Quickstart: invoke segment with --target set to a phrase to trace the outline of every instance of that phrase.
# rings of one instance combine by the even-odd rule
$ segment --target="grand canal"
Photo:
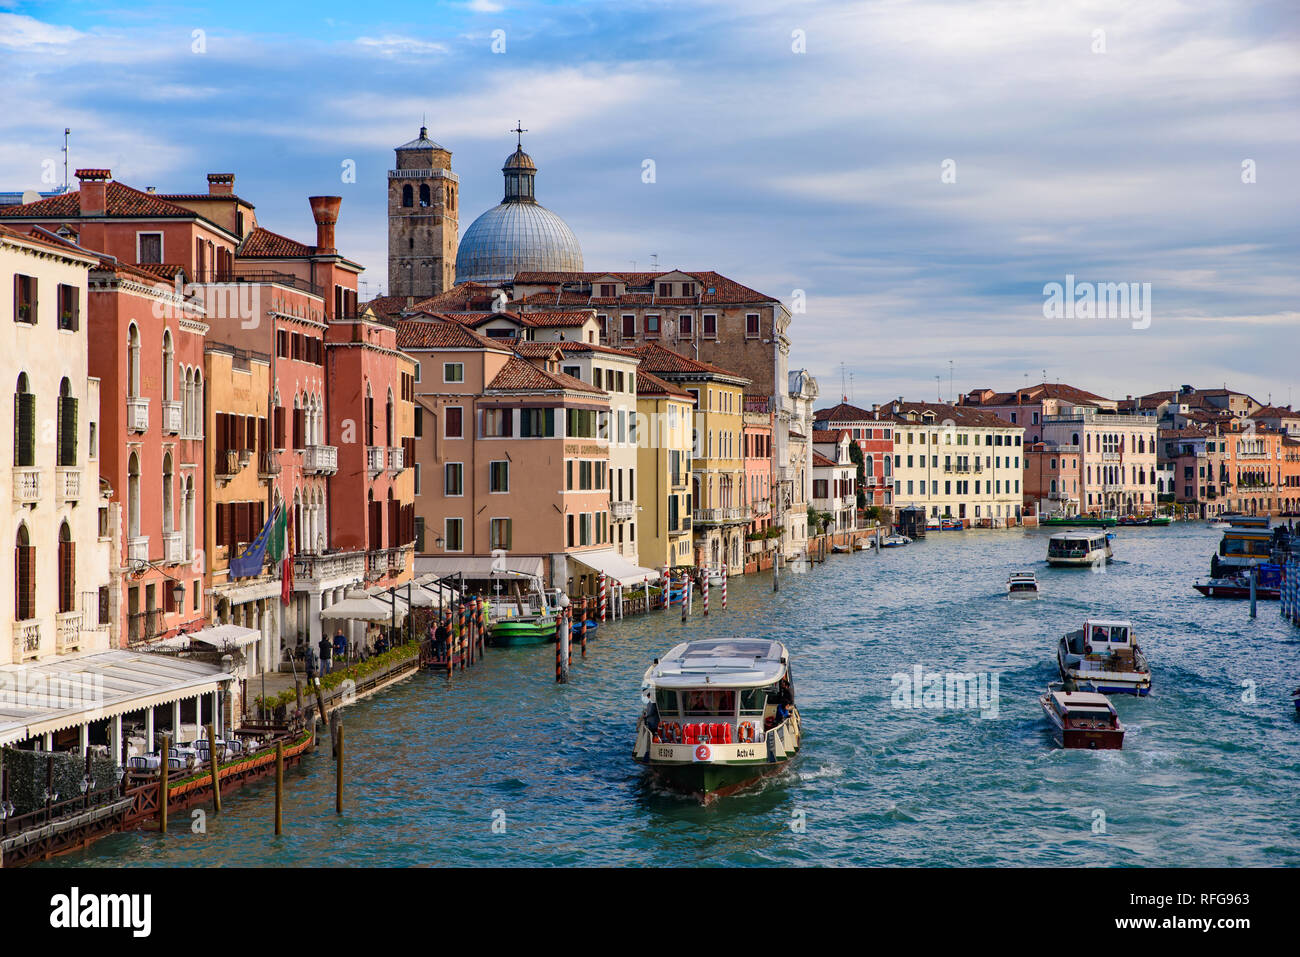
[[[757,865],[761,864],[946,865],[1300,865],[1300,762],[1290,690],[1300,683],[1300,631],[1281,622],[1276,602],[1262,603],[1251,622],[1246,603],[1204,600],[1189,585],[1205,572],[1220,534],[1196,523],[1163,528],[1117,530],[1115,563],[1103,573],[1045,567],[1046,531],[937,533],[907,548],[837,556],[803,574],[785,573],[774,595],[769,574],[731,582],[728,609],[689,621],[664,612],[603,627],[565,686],[554,684],[551,648],[489,650],[486,662],[449,680],[426,673],[347,709],[347,813],[333,814],[333,767],[324,748],[286,776],[285,835],[274,838],[269,783],[227,796],[220,818],[209,813],[201,833],[182,815],[165,838],[153,833],[121,834],[49,865]],[[706,807],[650,788],[630,756],[641,675],[650,659],[681,636],[775,635],[791,646],[807,745],[790,770],[753,791]],[[1055,675],[1055,641],[1089,614],[1132,618],[1152,664],[1154,691],[1149,699],[1114,698],[1129,731],[1123,752],[1064,752],[1053,747],[1036,697]],[[893,708],[891,674],[924,670],[990,673],[998,677],[999,712]],[[1036,569],[1045,594],[1039,602],[1008,602],[1003,587],[1009,570]]]

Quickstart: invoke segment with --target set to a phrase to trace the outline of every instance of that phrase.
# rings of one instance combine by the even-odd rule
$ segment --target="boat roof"
[[[674,647],[649,670],[647,677],[655,686],[665,688],[738,687],[764,686],[778,681],[786,672],[787,650],[781,642],[768,639],[733,638],[684,642]]]
[[[1120,626],[1132,629],[1132,622],[1125,620],[1093,618],[1085,619],[1085,624],[1092,626]]]
[[[1036,574],[1032,571],[1015,571],[1010,573],[1009,578],[1011,580],[1036,580]]]
[[[1112,706],[1108,698],[1103,694],[1091,692],[1076,692],[1054,691],[1050,694],[1060,705],[1070,710],[1102,710],[1108,713],[1112,710]]]
[[[1107,534],[1105,529],[1084,527],[1076,529],[1056,532],[1052,533],[1051,538],[1059,539],[1085,537],[1092,538],[1103,536]]]

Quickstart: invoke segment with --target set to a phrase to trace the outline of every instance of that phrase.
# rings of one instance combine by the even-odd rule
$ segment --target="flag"
[[[283,510],[277,505],[271,516],[255,538],[241,554],[232,558],[229,564],[229,578],[255,577],[261,574],[263,563],[268,550],[268,544],[275,539],[275,526],[283,521]]]
[[[279,562],[286,550],[286,535],[288,510],[280,505],[277,505],[270,524],[272,525],[265,552],[273,564]]]
[[[282,565],[281,601],[283,605],[289,605],[292,599],[293,585],[293,562],[291,542],[292,522],[285,523],[284,546]]]

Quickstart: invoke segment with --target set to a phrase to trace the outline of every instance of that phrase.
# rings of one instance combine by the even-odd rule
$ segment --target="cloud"
[[[448,48],[445,44],[423,40],[407,36],[389,34],[381,37],[358,37],[355,42],[357,46],[368,52],[387,58],[418,56],[440,55],[448,52]]]
[[[25,15],[0,13],[0,47],[22,52],[47,54],[66,52],[66,48],[83,38],[83,33],[73,28],[49,24]]]

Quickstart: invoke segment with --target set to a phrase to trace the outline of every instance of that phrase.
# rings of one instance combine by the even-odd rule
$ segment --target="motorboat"
[[[894,534],[883,538],[880,544],[881,548],[887,548],[900,547],[911,543],[912,539],[907,536]]]
[[[1207,597],[1226,599],[1249,599],[1251,591],[1249,576],[1244,574],[1226,577],[1212,578],[1203,583],[1199,581],[1193,585],[1194,589]],[[1256,582],[1255,594],[1256,600],[1280,600],[1281,594],[1280,575],[1268,584],[1264,584],[1262,578]]]
[[[704,803],[736,791],[786,766],[798,751],[801,741],[800,717],[795,703],[788,649],[781,642],[768,639],[728,638],[679,643],[645,671],[641,690],[644,706],[637,722],[634,756],[665,787],[695,796]]]
[[[1039,700],[1050,724],[1053,736],[1059,746],[1068,749],[1116,750],[1122,748],[1125,727],[1119,720],[1116,709],[1106,696],[1101,693],[1063,690],[1061,683],[1053,683]]]
[[[1113,557],[1109,533],[1099,530],[1082,529],[1077,531],[1070,531],[1053,533],[1049,539],[1047,557],[1048,564],[1054,566],[1094,566],[1107,564]]]
[[[1123,620],[1090,619],[1085,621],[1082,628],[1066,634],[1058,643],[1058,667],[1063,681],[1072,682],[1078,688],[1104,693],[1126,693],[1146,695],[1150,692],[1151,678],[1147,660],[1138,643],[1131,623]]]
[[[519,646],[545,644],[555,640],[561,608],[569,600],[554,589],[544,589],[540,577],[514,572],[496,572],[493,577],[504,576],[510,579],[508,594],[501,594],[499,584],[497,593],[488,602],[488,639],[495,646]]]
[[[1040,593],[1039,586],[1035,573],[1031,571],[1019,571],[1010,573],[1007,582],[1007,593],[1009,598],[1024,599],[1037,599]]]

